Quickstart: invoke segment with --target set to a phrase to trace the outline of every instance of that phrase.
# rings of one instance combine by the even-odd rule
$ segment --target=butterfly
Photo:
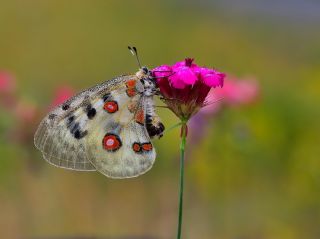
[[[156,153],[150,138],[161,137],[165,128],[159,117],[155,112],[154,96],[159,94],[156,79],[152,76],[152,72],[145,67],[141,67],[136,48],[128,48],[136,57],[141,68],[136,74],[120,76],[102,83],[83,91],[55,108],[42,120],[35,134],[34,139],[35,146],[41,151],[45,160],[56,166],[72,170],[87,171],[98,171],[108,177],[115,178],[127,178],[139,176],[151,168],[156,158]]]

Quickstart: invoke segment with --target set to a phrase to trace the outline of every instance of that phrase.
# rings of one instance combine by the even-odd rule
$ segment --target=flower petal
[[[201,76],[201,78],[205,84],[211,87],[219,87],[217,86],[223,87],[224,80],[225,74],[221,73],[217,71],[205,68],[203,69],[202,69],[200,74]]]
[[[171,75],[172,73],[172,68],[170,66],[166,65],[161,65],[163,66],[156,67],[156,68],[152,70],[153,75],[158,78],[166,77]]]
[[[196,75],[192,69],[188,67],[182,66],[184,67],[180,67],[173,69],[174,73],[170,78],[170,80],[173,86],[179,88],[183,87],[183,85],[193,85],[198,79]]]
[[[174,88],[178,89],[182,89],[186,87],[186,86],[185,82],[181,78],[174,75],[170,77],[169,76],[169,80],[170,82],[173,87]]]

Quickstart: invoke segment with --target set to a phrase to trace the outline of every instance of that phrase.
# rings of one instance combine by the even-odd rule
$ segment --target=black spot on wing
[[[112,98],[111,93],[107,93],[104,95],[103,96],[102,98],[104,102],[112,100]]]
[[[80,130],[80,128],[79,123],[74,123],[70,128],[70,133],[72,134],[76,134],[74,133],[78,130]]]
[[[89,109],[91,110],[87,112],[87,115],[89,119],[92,119],[96,114],[96,109],[95,108],[91,108],[93,109]]]
[[[72,114],[67,120],[67,128],[70,128],[75,118]]]
[[[76,139],[80,139],[87,135],[88,131],[87,133],[87,130],[83,131],[80,131],[79,129],[75,131],[74,134],[73,134]]]
[[[87,116],[89,119],[93,119],[96,114],[96,109],[91,106],[93,105],[89,104],[86,108],[86,110],[85,110],[87,114]]]
[[[51,120],[53,119],[58,115],[54,114],[51,114],[47,117]]]
[[[163,131],[165,130],[165,126],[160,122],[155,123],[153,120],[154,116],[149,114],[147,114],[146,117],[146,125],[147,131],[150,137],[158,136],[159,138],[163,136]]]
[[[80,139],[87,135],[87,130],[83,131],[82,131],[78,122],[75,122],[75,120],[74,116],[70,116],[67,120],[67,127],[72,135],[73,135],[74,138],[79,139]]]
[[[62,109],[65,111],[69,109],[70,107],[71,106],[67,103],[65,103],[62,105]]]
[[[74,137],[77,139],[79,139],[81,134],[80,130],[76,130],[74,133]]]

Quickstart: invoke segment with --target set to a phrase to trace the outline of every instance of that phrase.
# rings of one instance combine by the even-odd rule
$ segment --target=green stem
[[[185,148],[187,133],[187,126],[186,122],[181,122],[181,134],[180,153],[180,174],[179,193],[179,207],[178,222],[178,226],[177,239],[180,239],[181,237],[182,220],[183,208],[183,199],[184,179],[184,164]]]
[[[162,133],[168,133],[170,131],[183,124],[184,123],[180,122],[176,124],[167,129],[164,129],[166,130]]]

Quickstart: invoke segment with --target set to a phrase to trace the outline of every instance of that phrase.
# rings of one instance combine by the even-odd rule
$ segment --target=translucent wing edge
[[[89,160],[87,164],[89,165],[89,164],[93,167],[88,168],[87,169],[85,165],[83,168],[79,167],[75,168],[74,166],[74,168],[70,166],[69,167],[67,166],[61,165],[54,163],[48,159],[46,154],[44,153],[42,154],[44,159],[50,164],[58,168],[61,168],[69,170],[78,171],[84,171],[82,172],[89,171],[97,171],[93,164],[92,164]],[[59,160],[58,158],[54,157],[49,157],[52,158]],[[61,162],[63,162],[62,160]],[[71,162],[73,161],[69,161]],[[73,163],[69,163],[71,164]]]
[[[111,179],[126,179],[135,178],[140,176],[148,172],[153,166],[155,162],[156,156],[156,151],[154,151],[155,155],[155,156],[152,160],[150,166],[145,169],[142,171],[134,175],[124,176],[116,176],[109,174],[108,174],[104,172],[99,170],[99,168],[96,168],[96,172],[97,171],[107,177]]]

